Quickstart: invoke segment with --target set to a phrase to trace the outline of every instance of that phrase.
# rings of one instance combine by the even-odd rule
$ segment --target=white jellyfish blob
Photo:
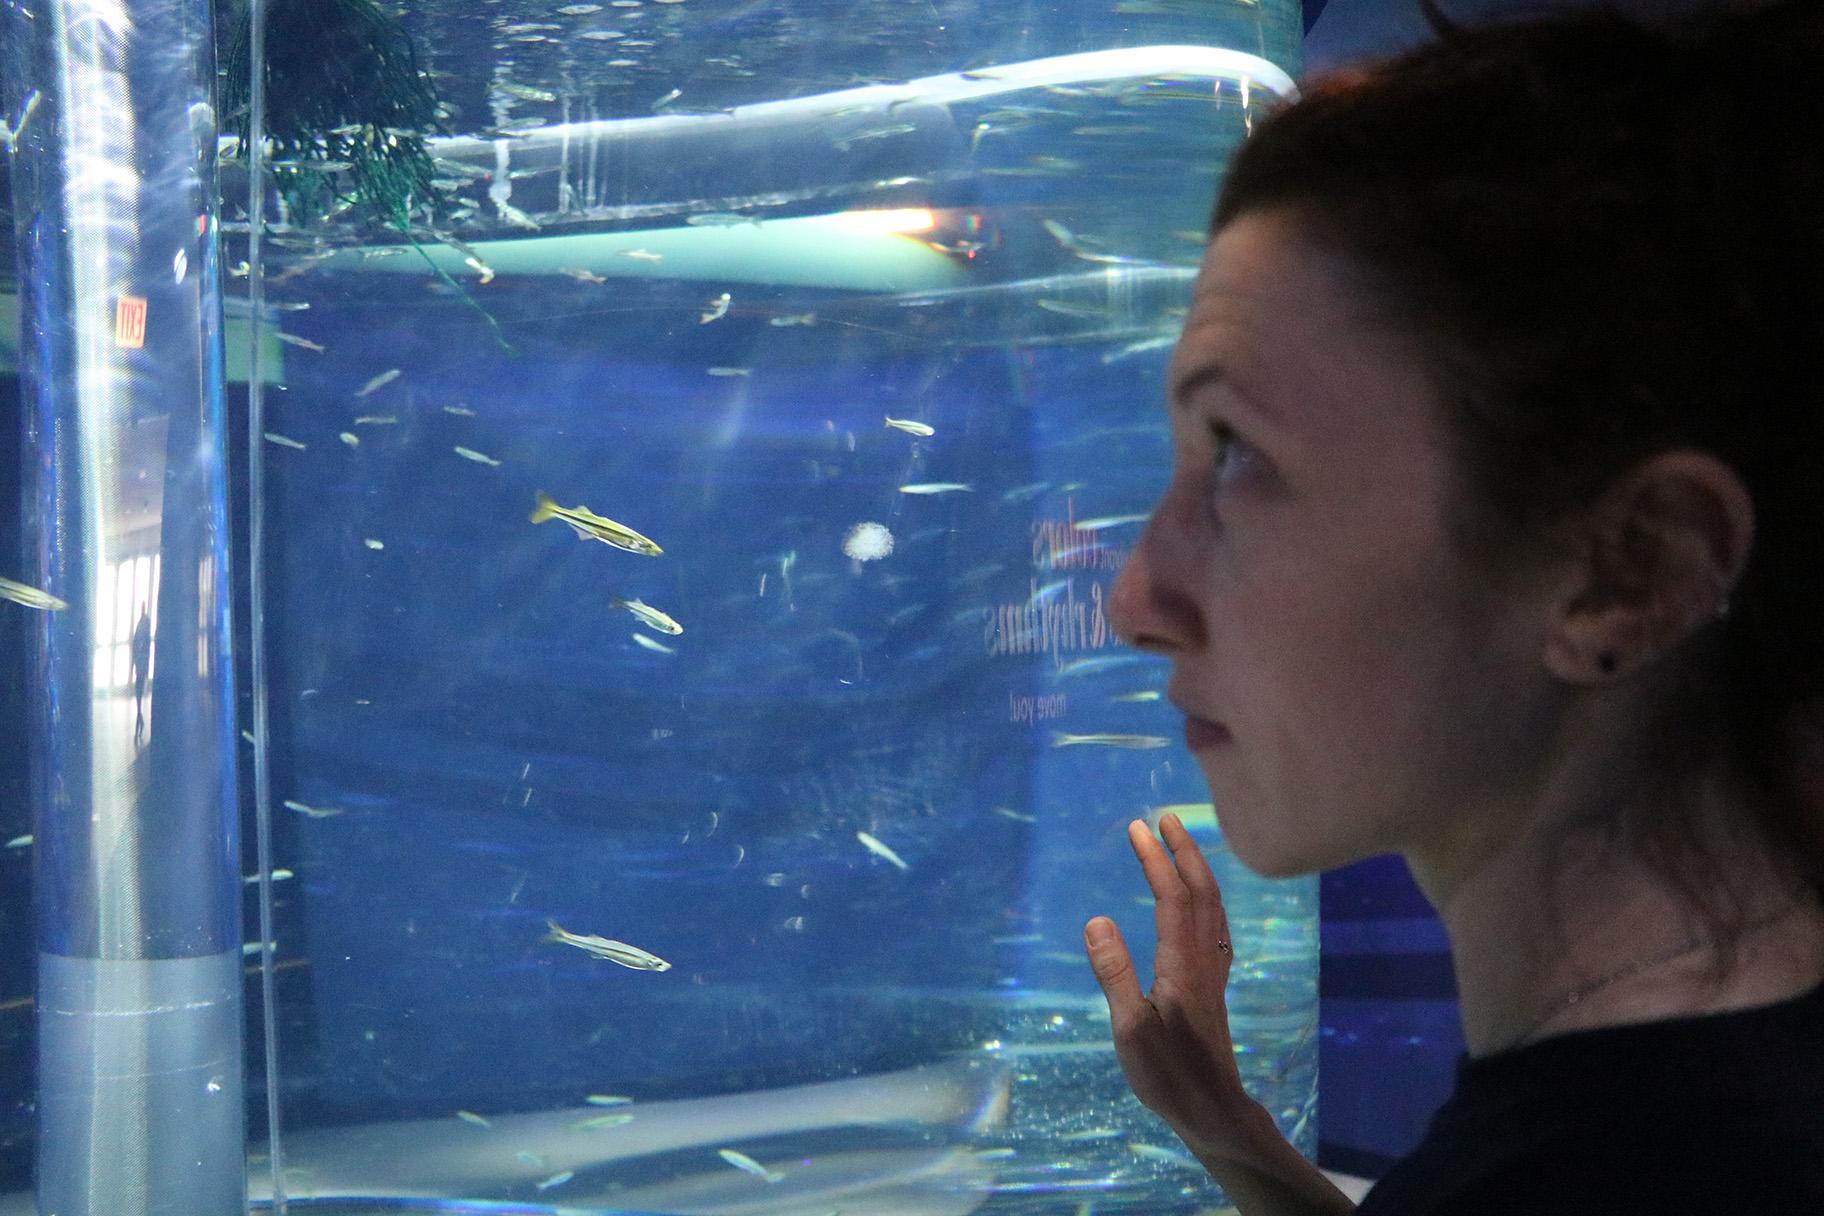
[[[888,528],[877,522],[868,521],[855,524],[848,532],[843,542],[843,552],[858,563],[885,557],[893,551],[894,539]]]

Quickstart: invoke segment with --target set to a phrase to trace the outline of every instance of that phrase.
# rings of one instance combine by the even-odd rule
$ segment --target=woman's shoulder
[[[1460,1059],[1457,1085],[1417,1148],[1378,1181],[1359,1209],[1359,1216],[1546,1216],[1620,1216],[1690,1210],[1751,1211],[1760,1216],[1815,1216],[1824,1205],[1824,1039],[1824,984],[1786,1000],[1738,1010],[1578,1032],[1480,1060]]]

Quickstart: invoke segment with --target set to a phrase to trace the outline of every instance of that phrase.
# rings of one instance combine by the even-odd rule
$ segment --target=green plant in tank
[[[487,321],[499,346],[513,353],[495,318],[427,255],[412,231],[415,215],[434,227],[452,211],[450,192],[436,184],[434,163],[425,141],[428,134],[441,134],[438,99],[427,75],[420,71],[411,37],[395,18],[371,0],[269,0],[266,10],[264,140],[269,170],[293,226],[306,227],[345,214],[390,228],[405,238],[442,280]],[[251,141],[251,20],[247,0],[219,8],[229,26],[218,32],[218,45],[228,48],[221,58],[220,107],[223,129],[234,135],[244,158]]]
[[[304,226],[350,209],[359,217],[397,228],[416,211],[440,220],[451,207],[447,194],[432,182],[436,173],[424,137],[439,132],[437,98],[427,76],[419,70],[411,38],[396,19],[370,0],[270,0],[267,10],[264,131],[273,178],[293,223]],[[249,143],[250,21],[246,0],[233,5],[221,86],[223,124],[245,150]]]

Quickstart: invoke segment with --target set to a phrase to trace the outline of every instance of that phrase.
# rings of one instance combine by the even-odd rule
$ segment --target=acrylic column
[[[24,572],[56,600],[38,617],[29,648],[38,1026],[37,1210],[67,1216],[222,1215],[245,1212],[240,916],[229,619],[211,15],[208,0],[45,0],[3,7],[7,129],[20,265]]]

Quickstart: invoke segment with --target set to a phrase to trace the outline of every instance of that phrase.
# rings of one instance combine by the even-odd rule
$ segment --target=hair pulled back
[[[1457,450],[1459,498],[1450,533],[1465,557],[1497,578],[1521,554],[1539,553],[1616,478],[1647,456],[1674,449],[1702,449],[1733,467],[1753,499],[1757,534],[1728,617],[1660,660],[1681,664],[1681,691],[1651,722],[1610,826],[1683,891],[1719,937],[1729,926],[1705,880],[1694,780],[1722,765],[1750,790],[1765,839],[1824,893],[1824,408],[1824,5],[1808,0],[1716,8],[1672,22],[1645,23],[1606,9],[1460,28],[1420,0],[1439,40],[1412,51],[1320,77],[1258,125],[1232,161],[1212,220],[1215,231],[1249,210],[1290,208],[1307,234],[1360,267],[1387,322],[1422,342]]]

